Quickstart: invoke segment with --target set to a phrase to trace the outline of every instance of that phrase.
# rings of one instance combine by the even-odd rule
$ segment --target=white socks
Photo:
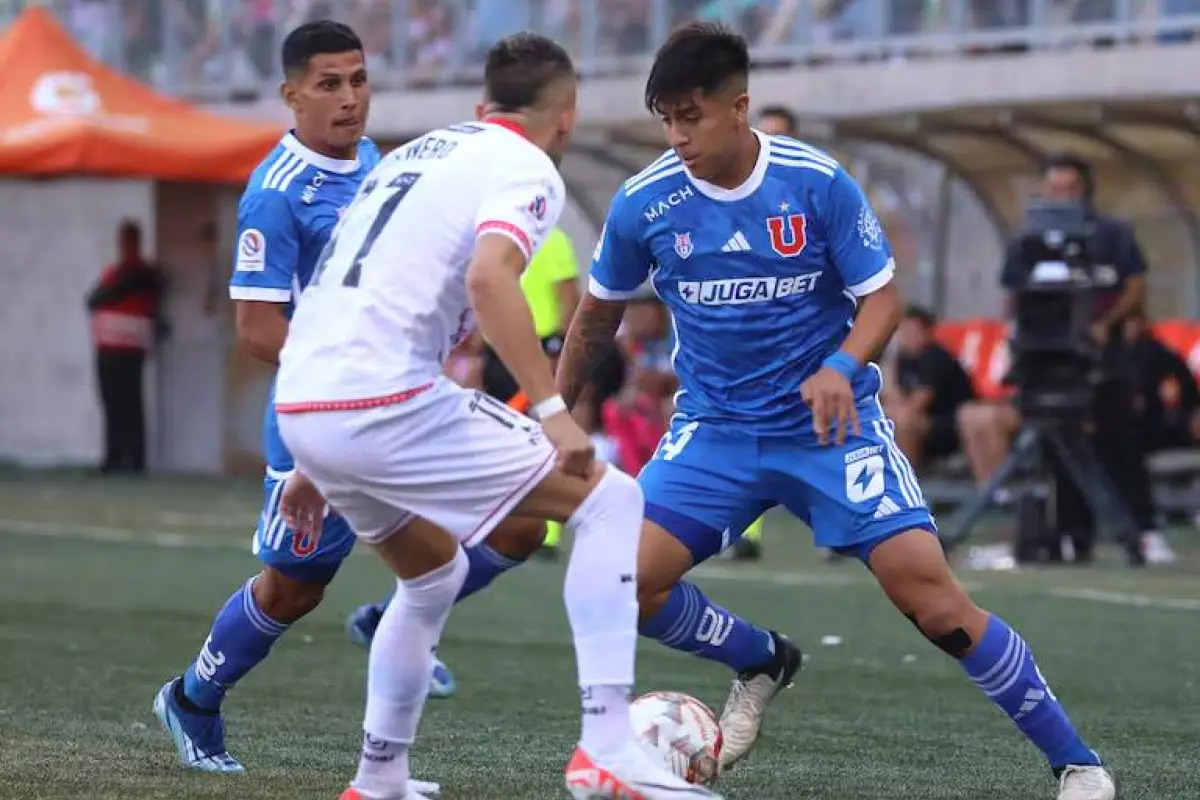
[[[430,685],[435,649],[468,570],[468,558],[460,547],[454,560],[433,572],[414,580],[398,582],[398,589],[378,625],[370,650],[366,712],[363,725],[365,733],[358,773],[352,785],[367,794],[385,797],[404,796],[408,780],[408,751],[413,741]]]
[[[629,693],[634,682],[638,611],[636,571],[644,504],[641,489],[634,479],[613,468],[606,468],[605,475],[565,526],[575,534],[565,582],[564,598],[575,642],[579,683],[582,688],[583,733],[580,744],[592,755],[617,752],[633,738],[629,714]]]

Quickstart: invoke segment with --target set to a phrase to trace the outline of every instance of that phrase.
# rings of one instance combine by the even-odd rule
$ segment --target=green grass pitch
[[[104,481],[74,475],[0,475],[0,798],[7,800],[284,800],[336,798],[357,763],[366,655],[346,642],[340,625],[347,611],[389,589],[384,569],[364,553],[350,559],[319,610],[282,640],[266,663],[231,694],[227,703],[230,750],[248,766],[247,776],[184,774],[149,710],[161,682],[182,670],[198,647],[219,604],[256,568],[248,547],[260,499],[253,481]],[[720,603],[794,636],[810,656],[798,681],[773,707],[757,752],[719,784],[731,800],[1034,800],[1055,797],[1055,787],[1039,756],[946,658],[932,649],[888,604],[857,564],[824,565],[812,555],[805,531],[783,515],[768,519],[767,560],[753,567],[724,563],[699,571],[699,581]],[[1185,559],[1172,570],[1135,573],[1113,565],[1007,574],[962,574],[980,603],[1009,619],[1031,643],[1047,676],[1087,738],[1119,771],[1127,800],[1195,800],[1200,794],[1200,553],[1183,535]],[[559,777],[578,727],[573,657],[561,601],[562,566],[535,562],[501,579],[488,595],[464,603],[451,618],[441,651],[461,683],[456,699],[430,702],[414,757],[416,776],[444,783],[446,800],[541,800],[564,796]],[[729,679],[724,669],[644,643],[639,660],[639,688],[689,691],[719,709]]]

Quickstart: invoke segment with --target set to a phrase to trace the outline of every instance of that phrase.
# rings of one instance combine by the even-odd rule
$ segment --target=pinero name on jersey
[[[675,403],[684,419],[721,422],[763,434],[789,434],[810,429],[808,412],[799,388],[843,342],[852,323],[858,298],[884,287],[894,277],[894,260],[882,227],[859,185],[832,157],[804,143],[755,131],[762,148],[750,178],[736,189],[725,189],[692,177],[674,152],[667,152],[617,191],[593,259],[589,291],[600,299],[628,300],[649,277],[673,318],[676,342],[673,357],[681,388]],[[865,367],[853,381],[858,399],[873,406],[880,380],[877,368]]]
[[[557,222],[565,202],[565,189],[557,168],[545,153],[526,139],[517,127],[497,122],[469,122],[433,131],[388,154],[369,175],[342,220],[295,313],[283,353],[276,391],[276,408],[327,404],[345,408],[399,396],[428,385],[442,376],[445,357],[474,327],[465,278],[479,237],[491,233],[509,237],[529,260]]]

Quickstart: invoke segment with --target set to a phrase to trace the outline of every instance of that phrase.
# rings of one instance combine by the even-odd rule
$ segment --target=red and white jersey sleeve
[[[475,220],[476,235],[501,234],[511,239],[529,260],[540,247],[550,230],[556,225],[565,205],[565,187],[561,177],[551,161],[543,152],[526,144],[493,165],[491,179],[484,190]]]

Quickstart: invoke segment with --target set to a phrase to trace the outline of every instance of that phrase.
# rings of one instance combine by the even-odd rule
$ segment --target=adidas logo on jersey
[[[736,305],[764,302],[808,293],[815,290],[821,271],[801,275],[782,277],[766,277],[701,281],[681,281],[677,284],[680,295],[688,304],[711,306]],[[729,249],[728,243],[724,249]]]
[[[752,249],[748,241],[742,232],[738,231],[720,248],[724,252],[739,252],[748,251]]]
[[[890,497],[884,496],[880,501],[873,515],[873,520],[878,520],[900,512],[900,508]]]

